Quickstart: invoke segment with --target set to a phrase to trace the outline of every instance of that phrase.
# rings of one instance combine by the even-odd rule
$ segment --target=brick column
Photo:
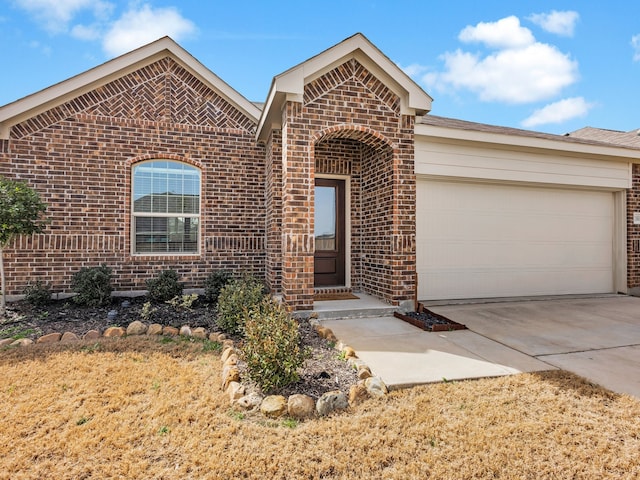
[[[414,165],[414,141],[400,141],[393,160],[394,191],[393,198],[393,236],[391,262],[393,275],[391,289],[393,293],[393,303],[402,305],[406,302],[406,307],[413,307],[413,302],[416,298],[416,181]],[[413,135],[414,123],[414,116],[402,115],[401,120],[400,138],[411,139]]]
[[[300,123],[302,104],[298,102],[288,102],[283,110],[282,153],[283,162],[282,177],[282,287],[283,300],[290,310],[307,310],[313,308],[314,258],[313,218],[314,214],[314,167],[310,153],[308,128]]]

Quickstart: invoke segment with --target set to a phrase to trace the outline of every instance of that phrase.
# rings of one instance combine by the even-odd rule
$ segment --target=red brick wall
[[[114,269],[114,286],[120,290],[144,289],[145,280],[164,268],[176,269],[188,287],[200,287],[205,276],[215,269],[242,269],[265,275],[265,214],[265,150],[254,141],[255,123],[178,65],[166,58],[13,127],[8,145],[0,144],[0,174],[26,181],[39,192],[47,204],[51,223],[44,234],[21,239],[7,253],[8,294],[20,293],[27,283],[39,279],[51,284],[55,292],[69,291],[71,277],[80,267],[105,263]],[[188,162],[202,169],[201,254],[186,256],[131,256],[130,251],[130,173],[133,162],[153,158],[167,158]]]
[[[633,213],[640,211],[640,165],[634,163],[632,173],[632,188],[627,190],[627,196],[626,200],[627,204],[627,281],[629,289],[636,289],[632,293],[636,294],[640,292],[640,225],[634,225],[633,218]]]
[[[413,118],[400,114],[400,98],[355,60],[351,60],[305,86],[304,103],[289,102],[284,110],[283,125],[283,160],[285,167],[283,174],[283,238],[283,298],[291,308],[302,309],[312,307],[313,281],[313,181],[315,168],[321,168],[323,173],[340,173],[347,163],[341,157],[361,157],[351,164],[359,163],[359,176],[352,176],[352,186],[357,189],[359,211],[351,213],[360,217],[352,226],[354,281],[361,289],[394,303],[414,298],[415,285],[415,177],[413,169]],[[345,138],[362,146],[359,153],[352,147],[352,153],[345,154]]]
[[[280,130],[272,131],[266,146],[266,177],[265,181],[266,195],[265,199],[266,215],[266,280],[268,285],[273,292],[281,292],[282,270],[282,238],[281,234],[282,222],[282,135]]]

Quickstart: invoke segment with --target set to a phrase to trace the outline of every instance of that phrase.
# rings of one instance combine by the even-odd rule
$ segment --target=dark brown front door
[[[315,286],[345,286],[345,181],[336,179],[318,179],[315,182],[315,243],[314,274]]]

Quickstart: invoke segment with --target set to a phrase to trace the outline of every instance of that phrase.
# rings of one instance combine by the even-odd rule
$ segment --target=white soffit
[[[151,43],[118,57],[78,75],[4,106],[0,108],[0,138],[8,139],[10,127],[19,123],[119,78],[166,57],[170,57],[246,115],[257,123],[262,111],[207,68],[169,37],[164,37]]]
[[[282,106],[287,99],[291,100],[302,101],[305,85],[351,59],[355,59],[364,66],[374,75],[402,99],[401,106],[403,113],[413,115],[421,115],[430,111],[433,99],[393,62],[376,47],[360,32],[300,64],[274,77],[258,128],[257,138],[265,140],[270,129],[280,127]]]

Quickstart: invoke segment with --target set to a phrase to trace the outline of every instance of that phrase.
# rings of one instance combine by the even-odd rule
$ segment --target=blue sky
[[[322,2],[288,1],[215,1],[19,0],[0,0],[0,53],[4,67],[0,82],[0,106],[66,79],[164,35],[170,35],[190,53],[251,101],[264,101],[273,76],[360,31],[405,71],[434,98],[432,114],[453,118],[562,134],[586,126],[624,130],[640,129],[640,2],[625,0],[589,1],[437,1],[326,0]]]

